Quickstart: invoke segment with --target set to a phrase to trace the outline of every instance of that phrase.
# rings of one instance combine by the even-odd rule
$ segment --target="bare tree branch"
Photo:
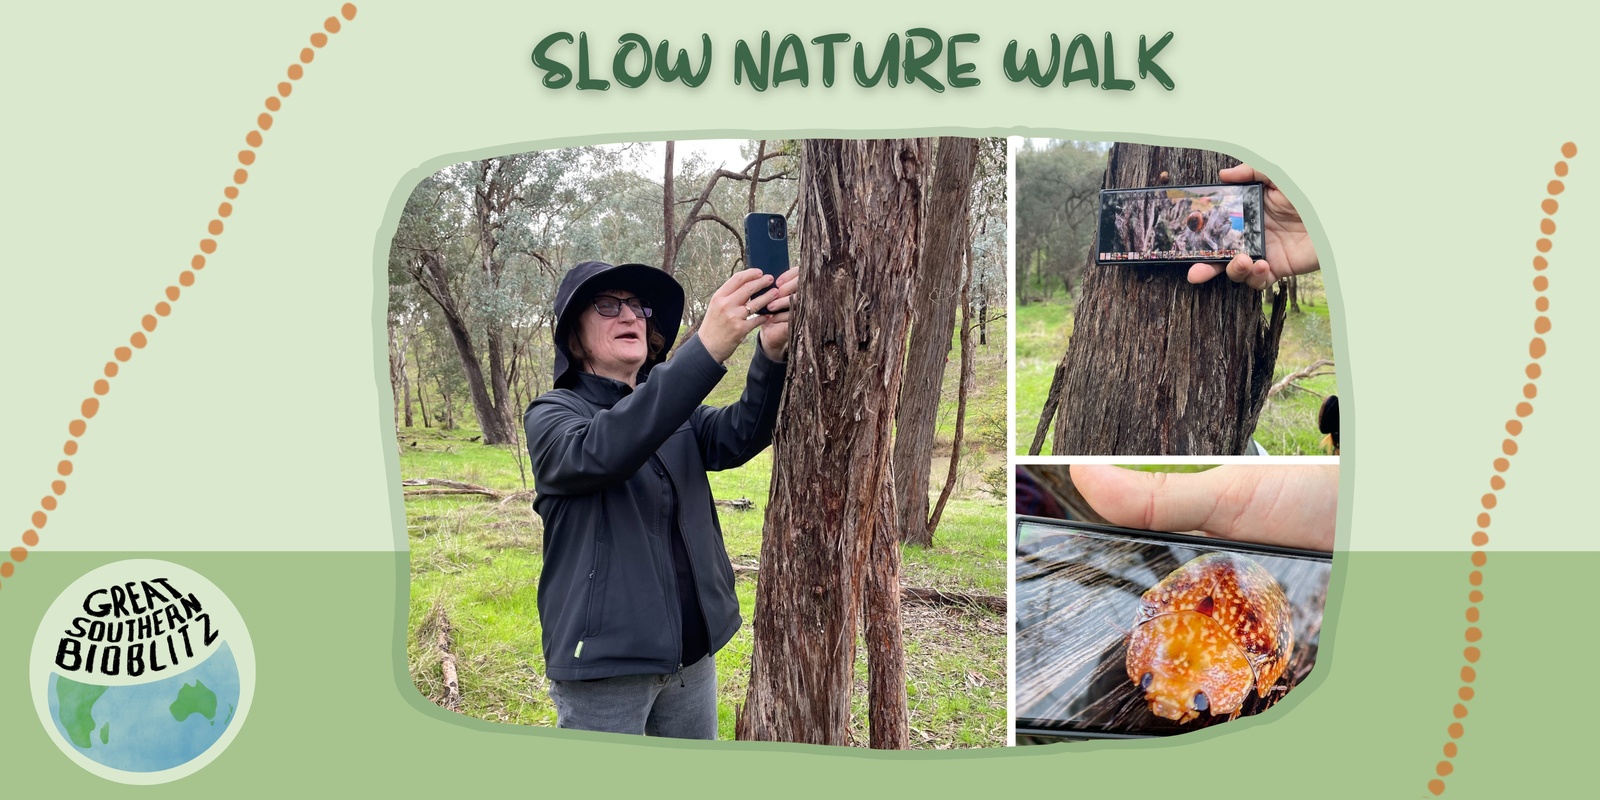
[[[1052,380],[1033,440],[1028,451],[1028,455],[1038,455],[1041,450],[1044,440],[1055,417],[1065,385],[1066,365],[1066,360],[1064,355],[1056,366]]]
[[[1317,372],[1323,367],[1334,367],[1334,362],[1328,359],[1318,359],[1309,366],[1291,373],[1272,385],[1267,394],[1269,398],[1292,386],[1297,389],[1321,396],[1321,395],[1294,384],[1298,381],[1313,377],[1334,374],[1330,372]]]
[[[698,214],[693,219],[694,222],[707,221],[714,222],[726,229],[733,235],[735,241],[742,244],[742,235],[739,230],[716,214]]]
[[[957,479],[963,441],[965,421],[969,396],[973,388],[974,377],[973,368],[974,347],[971,336],[971,292],[973,277],[972,239],[970,233],[965,251],[965,267],[960,296],[961,310],[961,326],[959,339],[961,348],[960,381],[954,431],[949,466],[946,480],[936,504],[924,526],[930,533],[937,530],[947,503],[952,494]]]

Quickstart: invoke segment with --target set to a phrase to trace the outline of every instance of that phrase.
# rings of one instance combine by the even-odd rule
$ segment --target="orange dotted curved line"
[[[1529,343],[1529,355],[1533,359],[1524,370],[1528,380],[1523,389],[1524,400],[1515,407],[1516,417],[1505,422],[1505,429],[1509,436],[1502,443],[1503,456],[1494,460],[1489,492],[1481,497],[1482,512],[1476,517],[1477,529],[1470,540],[1475,548],[1470,558],[1474,569],[1469,574],[1469,604],[1465,615],[1469,623],[1464,636],[1469,645],[1463,653],[1466,662],[1460,671],[1461,685],[1458,691],[1459,702],[1452,707],[1454,720],[1447,728],[1448,739],[1443,748],[1444,759],[1435,765],[1436,777],[1428,782],[1427,788],[1434,795],[1441,795],[1445,789],[1444,779],[1454,771],[1452,761],[1458,754],[1457,740],[1466,733],[1462,722],[1468,714],[1467,704],[1474,696],[1473,683],[1477,677],[1473,665],[1482,655],[1477,643],[1483,638],[1479,626],[1479,608],[1484,596],[1481,590],[1486,554],[1483,549],[1489,540],[1486,530],[1491,524],[1490,512],[1497,504],[1497,493],[1505,488],[1506,482],[1502,476],[1510,467],[1510,458],[1516,455],[1518,448],[1515,438],[1524,430],[1522,420],[1533,413],[1532,401],[1537,395],[1537,380],[1543,371],[1537,362],[1546,352],[1545,334],[1552,328],[1546,313],[1550,305],[1545,293],[1549,287],[1549,280],[1543,273],[1550,264],[1543,254],[1550,252],[1556,226],[1553,218],[1559,206],[1555,198],[1566,188],[1560,179],[1568,174],[1569,166],[1566,160],[1555,163],[1554,172],[1557,177],[1547,184],[1548,197],[1542,201],[1541,208],[1546,216],[1540,223],[1541,236],[1534,245],[1540,254],[1534,257],[1532,263],[1537,273],[1532,283],[1536,291],[1534,331],[1537,335]],[[1569,142],[1560,147],[1564,159],[1572,159],[1578,153],[1575,143]]]
[[[0,563],[0,578],[9,579],[40,540],[39,531],[46,526],[50,513],[55,511],[67,487],[65,479],[73,473],[73,457],[78,454],[80,440],[87,428],[87,421],[97,414],[102,399],[110,390],[110,380],[116,377],[135,350],[144,348],[148,342],[147,334],[154,332],[160,318],[168,316],[181,293],[179,286],[190,287],[206,264],[206,257],[217,250],[217,238],[225,230],[223,221],[233,213],[232,201],[238,197],[240,188],[248,179],[247,167],[255,163],[256,151],[263,144],[263,135],[273,124],[273,113],[280,110],[283,98],[289,97],[293,86],[304,74],[303,65],[313,62],[316,51],[328,43],[330,34],[340,32],[341,23],[338,17],[328,17],[323,24],[323,29],[310,36],[311,47],[302,49],[287,71],[288,81],[276,84],[277,93],[264,101],[268,112],[258,115],[255,127],[244,136],[248,147],[238,153],[237,160],[241,166],[234,171],[231,184],[222,191],[226,200],[219,205],[216,217],[205,226],[208,236],[199,241],[197,254],[191,259],[189,268],[179,274],[176,285],[165,287],[164,298],[155,305],[152,314],[145,314],[129,340],[129,346],[118,346],[113,352],[114,360],[105,363],[102,377],[94,381],[91,396],[80,403],[80,416],[67,425],[70,437],[63,446],[64,457],[56,466],[57,478],[50,483],[50,493],[44,496],[30,518],[31,527],[23,532],[20,545],[9,550],[9,559]],[[347,2],[339,10],[345,21],[354,20],[357,8]]]

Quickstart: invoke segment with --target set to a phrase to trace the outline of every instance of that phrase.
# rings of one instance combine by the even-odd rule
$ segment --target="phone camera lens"
[[[784,218],[780,217],[771,217],[768,225],[769,233],[769,237],[776,240],[780,240],[785,238]]]

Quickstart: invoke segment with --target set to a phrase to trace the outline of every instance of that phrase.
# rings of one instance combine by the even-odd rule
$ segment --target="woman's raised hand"
[[[699,331],[700,339],[707,350],[718,363],[725,362],[748,334],[766,321],[767,317],[754,315],[761,305],[751,302],[753,298],[772,286],[774,279],[760,270],[752,268],[734,274],[713,294]]]

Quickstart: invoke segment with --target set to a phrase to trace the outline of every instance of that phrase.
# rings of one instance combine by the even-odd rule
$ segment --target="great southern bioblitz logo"
[[[30,664],[34,703],[44,727],[69,758],[96,775],[124,783],[156,784],[181,778],[205,766],[230,744],[244,720],[253,694],[255,671],[253,647],[241,617],[229,599],[210,581],[183,566],[156,560],[127,560],[99,567],[68,586],[50,607],[35,638]]]

